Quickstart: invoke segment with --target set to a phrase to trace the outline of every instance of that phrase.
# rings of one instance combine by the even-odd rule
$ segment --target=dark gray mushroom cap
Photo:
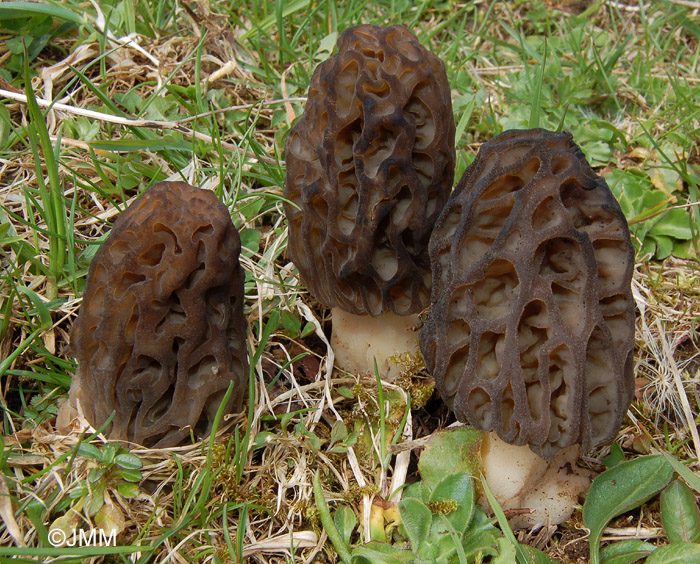
[[[436,223],[429,247],[433,274],[432,305],[420,336],[421,349],[441,395],[459,419],[483,430],[495,430],[502,439],[515,445],[529,444],[532,450],[548,458],[560,449],[575,443],[588,447],[611,441],[617,432],[633,396],[633,355],[634,303],[630,289],[634,257],[626,220],[604,180],[595,174],[569,134],[535,130],[505,132],[482,146],[473,164],[467,169]]]
[[[118,217],[112,230],[96,254],[90,266],[85,294],[73,330],[71,347],[78,360],[78,369],[70,394],[77,397],[85,417],[95,427],[100,427],[115,409],[115,415],[105,434],[111,439],[126,440],[152,447],[173,446],[188,438],[191,430],[200,437],[209,433],[217,410],[231,380],[236,384],[227,411],[239,411],[247,388],[248,368],[245,318],[243,314],[244,274],[239,262],[240,240],[227,209],[211,191],[198,189],[181,182],[162,182],[150,188]]]
[[[339,307],[351,313],[378,315],[386,311],[402,315],[420,312],[427,304],[430,292],[430,271],[427,250],[431,229],[450,192],[454,174],[454,126],[449,87],[443,62],[424,48],[406,27],[361,25],[345,30],[338,43],[338,53],[318,66],[313,75],[303,116],[295,124],[287,137],[285,196],[292,202],[284,205],[289,224],[289,254],[311,294],[326,307]]]

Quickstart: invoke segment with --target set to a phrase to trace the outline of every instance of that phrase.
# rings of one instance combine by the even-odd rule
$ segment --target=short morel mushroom
[[[247,387],[248,368],[245,318],[243,314],[244,274],[239,262],[240,240],[227,209],[211,191],[198,189],[181,182],[160,182],[149,189],[117,218],[112,230],[96,254],[90,266],[85,294],[73,329],[71,347],[79,362],[70,393],[71,400],[92,426],[100,427],[115,410],[115,415],[105,433],[109,439],[129,441],[150,447],[172,447],[187,439],[192,431],[197,437],[209,434],[216,413],[231,381],[236,384],[227,411],[239,410]]]
[[[338,53],[318,66],[313,75],[303,116],[293,125],[286,142],[286,154],[285,209],[289,225],[288,252],[309,292],[323,305],[333,309],[333,346],[338,366],[358,373],[372,369],[375,355],[384,374],[389,370],[388,357],[395,353],[417,350],[416,335],[407,329],[417,323],[417,315],[428,303],[430,292],[430,270],[427,250],[431,229],[450,192],[454,174],[454,124],[448,83],[443,62],[419,44],[415,36],[404,26],[381,27],[362,25],[347,29],[338,40]]]
[[[578,459],[579,449],[609,443],[617,433],[633,395],[633,354],[634,304],[631,292],[633,252],[626,220],[605,181],[594,173],[569,134],[535,130],[505,132],[482,146],[473,164],[467,169],[438,220],[429,245],[433,277],[432,304],[420,336],[421,350],[441,396],[458,418],[484,431],[493,431],[507,443],[527,446],[547,460],[556,455],[562,469]],[[556,453],[569,448],[567,456]]]

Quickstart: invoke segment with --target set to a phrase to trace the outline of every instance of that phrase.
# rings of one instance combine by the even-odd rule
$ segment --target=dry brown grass
[[[230,561],[228,540],[240,535],[245,562],[332,562],[337,558],[319,523],[312,492],[313,473],[321,468],[328,499],[350,503],[364,522],[372,504],[416,477],[415,462],[422,439],[452,421],[435,400],[409,415],[399,441],[412,447],[397,448],[384,469],[378,462],[377,399],[375,377],[334,372],[326,313],[306,293],[285,257],[286,225],[279,199],[282,191],[264,165],[282,169],[280,136],[301,106],[284,73],[274,86],[261,79],[262,60],[236,41],[244,30],[232,27],[203,3],[181,15],[178,32],[141,40],[138,47],[113,38],[103,75],[96,64],[88,68],[87,77],[111,99],[132,91],[145,101],[164,84],[193,87],[196,72],[195,51],[202,25],[209,33],[202,44],[202,92],[218,92],[212,104],[218,131],[200,130],[202,122],[178,109],[179,119],[118,118],[94,113],[104,103],[74,75],[71,66],[82,69],[101,52],[97,38],[76,44],[76,36],[60,38],[34,62],[37,97],[65,104],[47,113],[47,127],[55,144],[64,121],[82,120],[95,125],[94,140],[129,138],[137,125],[160,136],[172,133],[204,145],[180,167],[164,151],[118,152],[91,148],[86,139],[61,134],[59,171],[66,198],[75,205],[73,235],[81,251],[108,233],[111,220],[154,180],[179,179],[221,192],[239,228],[259,231],[260,249],[245,256],[242,264],[249,274],[246,301],[250,350],[257,350],[271,311],[288,312],[314,329],[305,339],[289,336],[282,325],[269,338],[254,370],[255,404],[250,418],[244,413],[224,422],[210,451],[207,441],[172,449],[130,449],[143,463],[139,496],[129,499],[110,486],[104,499],[119,530],[119,545],[156,546],[149,562],[167,563]],[[19,142],[0,157],[0,202],[15,241],[3,247],[1,259],[5,273],[0,289],[7,329],[0,342],[0,362],[22,347],[2,378],[4,460],[0,496],[0,546],[40,547],[39,521],[46,527],[69,511],[71,495],[97,465],[90,457],[75,454],[75,446],[86,436],[84,420],[65,435],[57,431],[53,414],[65,388],[42,384],[41,377],[66,367],[55,360],[67,358],[70,328],[81,301],[75,292],[85,274],[85,261],[76,264],[76,280],[59,284],[54,295],[48,277],[34,269],[31,261],[44,261],[49,245],[44,218],[22,190],[37,187],[38,168],[30,151]],[[636,334],[637,397],[618,440],[628,454],[671,448],[697,472],[700,447],[697,428],[700,411],[700,276],[696,262],[670,258],[661,263],[641,259],[632,284],[639,311]],[[520,539],[541,548],[565,564],[587,562],[586,533],[579,513],[563,527],[522,532]],[[661,538],[657,506],[615,522],[607,538]],[[44,298],[65,300],[51,310],[52,325],[26,346],[33,328],[30,302],[19,298],[10,281],[25,286]],[[487,52],[472,70],[498,110],[507,104],[499,77],[517,67],[495,63]],[[393,402],[387,427],[391,435],[399,428],[408,386],[424,387],[425,375],[413,369],[403,386],[383,383]],[[0,99],[14,95],[5,105],[14,127],[26,125],[29,116],[20,90],[0,79]],[[249,429],[253,448],[244,456],[245,468],[239,481],[231,460],[244,430]],[[338,421],[359,434],[356,443],[329,450]],[[236,199],[236,193],[266,198],[259,212],[250,214],[246,207],[252,200]],[[462,149],[473,153],[485,135],[476,129]],[[40,251],[33,260],[20,256],[18,240]],[[241,130],[228,129],[227,115],[243,116]],[[602,451],[587,457],[586,463],[600,471]],[[107,195],[94,190],[106,180],[119,187]],[[502,29],[489,40],[510,40]],[[0,62],[11,55],[0,41]],[[239,531],[241,514],[247,513],[246,529]],[[83,528],[91,526],[78,504]],[[87,562],[116,561],[97,556]],[[306,356],[289,365],[300,352]]]

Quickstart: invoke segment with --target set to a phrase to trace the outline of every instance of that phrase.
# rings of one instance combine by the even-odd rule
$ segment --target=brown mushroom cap
[[[217,410],[231,380],[236,384],[228,410],[239,410],[247,387],[248,367],[246,343],[246,321],[243,314],[244,274],[239,262],[240,240],[227,209],[212,192],[198,189],[181,182],[161,182],[148,190],[118,217],[111,232],[96,254],[90,266],[85,293],[73,331],[72,346],[78,360],[78,369],[70,394],[76,397],[86,419],[95,427],[101,426],[115,409],[116,413],[105,434],[112,439],[130,441],[151,447],[173,446],[190,436],[190,426],[196,435],[209,434]]]
[[[318,66],[313,75],[303,117],[292,127],[286,142],[287,173],[284,194],[293,203],[284,205],[289,224],[289,254],[311,294],[326,307],[339,307],[351,313],[377,315],[387,311],[402,315],[419,312],[428,302],[430,290],[430,271],[427,250],[431,229],[450,192],[454,174],[454,126],[449,87],[443,62],[424,48],[406,27],[361,25],[346,30],[338,41],[338,53]]]
[[[570,134],[535,130],[505,132],[482,146],[473,164],[467,169],[438,220],[429,245],[433,275],[432,306],[420,335],[421,349],[441,395],[459,418],[482,430],[493,430],[508,443],[523,445],[548,458],[564,447],[580,442],[584,449],[613,440],[633,396],[633,352],[634,304],[630,289],[634,257],[626,220],[604,180],[594,174]]]

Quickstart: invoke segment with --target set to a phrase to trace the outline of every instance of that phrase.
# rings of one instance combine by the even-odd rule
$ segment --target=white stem
[[[530,513],[517,515],[508,521],[512,528],[526,528],[542,525],[563,523],[572,515],[578,502],[578,496],[587,490],[591,481],[590,473],[576,465],[580,454],[580,445],[575,445],[559,451],[550,462],[532,452],[528,446],[516,446],[505,443],[494,432],[484,434],[481,451],[483,472],[490,489],[503,509],[529,509]]]
[[[379,373],[383,380],[394,380],[400,374],[400,366],[391,360],[392,356],[404,353],[418,354],[418,334],[413,328],[419,322],[418,315],[398,316],[392,313],[386,313],[376,317],[365,315],[354,315],[338,308],[332,308],[332,330],[331,346],[335,354],[335,363],[339,368],[355,374],[374,374],[374,359],[376,358]]]

